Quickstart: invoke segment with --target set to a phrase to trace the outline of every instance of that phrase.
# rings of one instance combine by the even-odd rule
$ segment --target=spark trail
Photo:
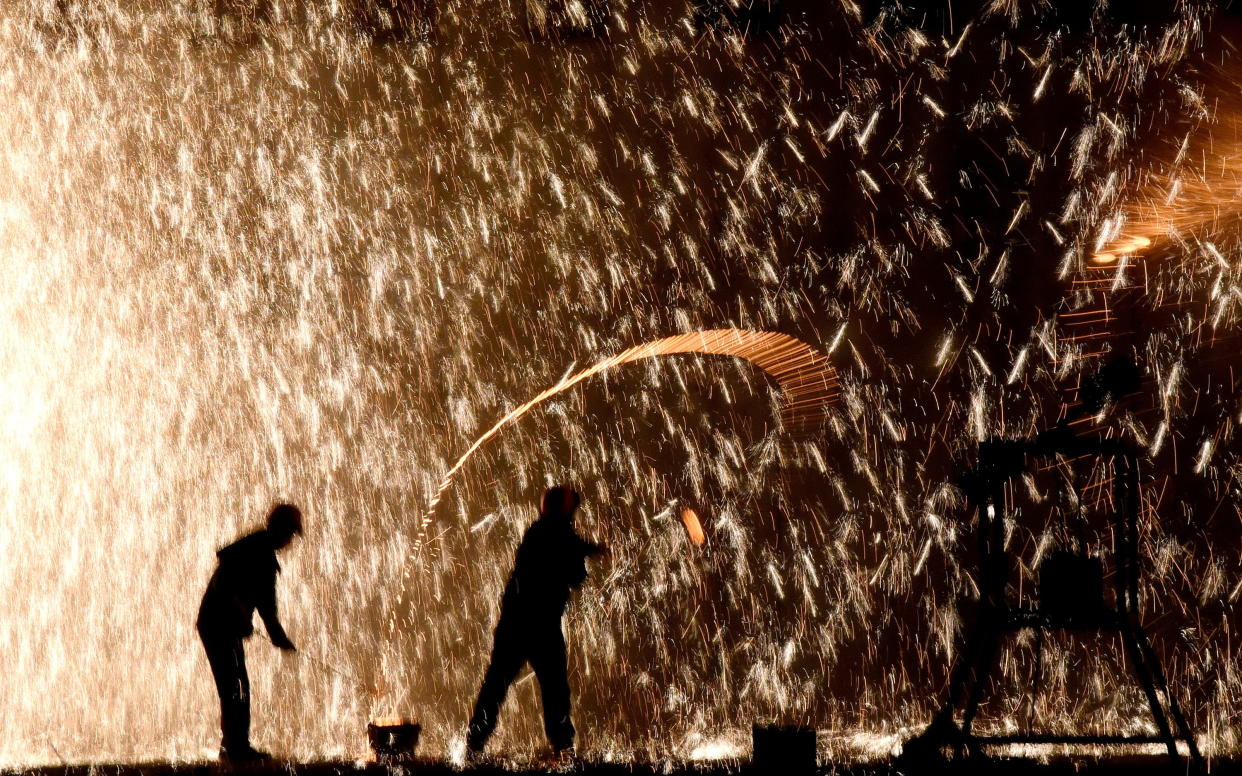
[[[1206,240],[1226,229],[1237,226],[1242,204],[1242,178],[1237,170],[1242,157],[1242,74],[1235,65],[1230,68],[1216,68],[1211,72],[1202,95],[1196,95],[1195,104],[1202,113],[1203,126],[1197,126],[1162,159],[1157,156],[1157,171],[1123,209],[1121,213],[1106,221],[1091,260],[1096,265],[1113,265],[1120,257],[1143,252],[1164,240],[1187,241],[1196,237]]]
[[[692,353],[733,356],[745,359],[777,381],[783,394],[781,420],[787,430],[796,431],[827,408],[836,397],[836,376],[828,357],[796,338],[782,333],[736,329],[716,329],[677,335],[637,345],[566,377],[506,414],[473,442],[445,473],[421,520],[415,542],[415,552],[426,546],[428,528],[433,520],[436,508],[453,482],[454,477],[480,447],[507,425],[521,417],[537,405],[591,377],[617,366],[653,357]]]

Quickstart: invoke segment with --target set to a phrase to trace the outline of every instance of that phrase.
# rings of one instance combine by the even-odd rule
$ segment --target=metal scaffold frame
[[[1184,743],[1192,763],[1201,764],[1203,760],[1182,709],[1170,691],[1164,671],[1141,621],[1140,600],[1141,554],[1139,547],[1139,514],[1141,503],[1138,457],[1131,446],[1117,439],[1091,440],[1080,438],[1064,422],[1030,440],[990,440],[980,444],[976,466],[963,479],[977,514],[978,598],[974,625],[952,669],[948,693],[938,715],[921,735],[906,744],[905,753],[912,757],[951,750],[953,756],[975,755],[988,745],[1041,744],[1084,745],[1164,744],[1171,759],[1180,761],[1177,743]],[[973,727],[987,683],[995,670],[1001,642],[1007,635],[1029,629],[1036,631],[1036,657],[1032,693],[1039,688],[1043,633],[1050,631],[1114,633],[1120,636],[1128,663],[1144,693],[1158,733],[1152,736],[1097,734],[1073,735],[1027,731],[1002,735],[976,735]],[[1058,458],[1092,462],[1112,467],[1111,549],[1114,604],[1079,610],[1048,605],[1027,606],[1009,600],[1007,589],[1012,562],[1006,543],[1006,485],[1028,470],[1028,463],[1055,462]],[[1100,560],[1083,555],[1082,562],[1102,564]]]

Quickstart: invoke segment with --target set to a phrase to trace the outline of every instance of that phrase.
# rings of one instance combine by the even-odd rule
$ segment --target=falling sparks
[[[980,14],[912,13],[909,3],[822,3],[777,30],[742,30],[701,3],[575,2],[563,19],[542,3],[441,4],[406,41],[368,40],[352,3],[271,2],[266,19],[250,0],[210,3],[24,0],[0,5],[0,324],[0,544],[12,562],[0,574],[0,766],[215,757],[214,691],[191,624],[216,549],[256,522],[274,499],[301,503],[309,532],[283,563],[281,611],[303,654],[289,660],[255,647],[256,743],[300,760],[352,758],[365,749],[365,721],[394,712],[419,718],[429,754],[458,752],[513,551],[547,484],[573,481],[584,492],[582,531],[613,548],[569,609],[576,717],[587,757],[736,757],[756,719],[821,727],[825,758],[882,757],[934,708],[963,626],[955,602],[974,591],[970,506],[958,479],[982,439],[1028,437],[1064,418],[1109,356],[1133,355],[1143,375],[1141,392],[1075,421],[1075,428],[1142,447],[1144,612],[1207,749],[1238,751],[1240,549],[1242,280],[1236,56],[1208,3],[1177,3],[1136,22],[1126,4],[990,2]],[[1046,651],[1048,696],[1032,704],[1055,727],[1145,725],[1122,671],[1073,663],[1063,643]],[[1033,523],[1102,498],[1101,476],[1065,462],[1012,490],[1034,503],[1008,525],[1013,546],[1039,558],[1065,538]],[[520,757],[543,745],[534,682],[516,688],[495,745]],[[1016,726],[1009,699],[988,704],[982,726]],[[999,657],[1019,685],[1030,649],[1018,644]]]

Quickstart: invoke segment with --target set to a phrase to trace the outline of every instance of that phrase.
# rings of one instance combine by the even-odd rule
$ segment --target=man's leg
[[[517,637],[498,626],[495,635],[491,661],[484,677],[468,728],[467,747],[470,751],[482,751],[496,726],[499,712],[509,687],[527,658]]]
[[[550,632],[538,634],[531,650],[530,661],[539,682],[546,734],[553,749],[560,752],[574,747],[575,730],[571,718],[570,691],[567,674],[567,657],[563,633],[559,623]]]
[[[240,754],[248,753],[251,749],[249,741],[250,713],[249,703],[250,689],[246,667],[243,643],[240,639],[226,637],[220,638],[200,633],[220,700],[222,739],[221,748],[225,753]]]
[[[243,752],[247,755],[254,751],[250,743],[251,709],[250,704],[251,692],[242,640],[235,640],[232,645],[234,662],[239,680],[240,692],[236,699],[235,705],[231,712],[231,736],[239,742],[239,752]]]

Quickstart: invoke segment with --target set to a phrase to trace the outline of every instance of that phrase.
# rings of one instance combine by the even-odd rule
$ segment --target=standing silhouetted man
[[[580,537],[573,529],[573,516],[581,500],[573,489],[560,485],[545,492],[539,517],[527,530],[516,553],[515,564],[504,592],[499,621],[496,627],[492,657],[476,701],[467,736],[467,747],[472,756],[481,752],[496,725],[499,711],[509,688],[522,666],[529,661],[539,682],[546,734],[553,749],[559,753],[573,749],[575,732],[570,716],[570,693],[562,618],[571,590],[581,585],[587,577],[585,559],[605,548]]]
[[[274,645],[282,650],[296,651],[277,617],[275,584],[280,567],[275,554],[290,544],[294,536],[302,534],[302,517],[299,508],[289,504],[279,504],[268,515],[266,528],[254,532],[218,551],[218,565],[208,585],[198,613],[197,628],[205,649],[220,699],[222,738],[220,754],[222,760],[239,762],[269,759],[270,755],[251,747],[249,739],[250,719],[250,686],[246,668],[243,641],[254,633],[253,614],[257,610]]]

